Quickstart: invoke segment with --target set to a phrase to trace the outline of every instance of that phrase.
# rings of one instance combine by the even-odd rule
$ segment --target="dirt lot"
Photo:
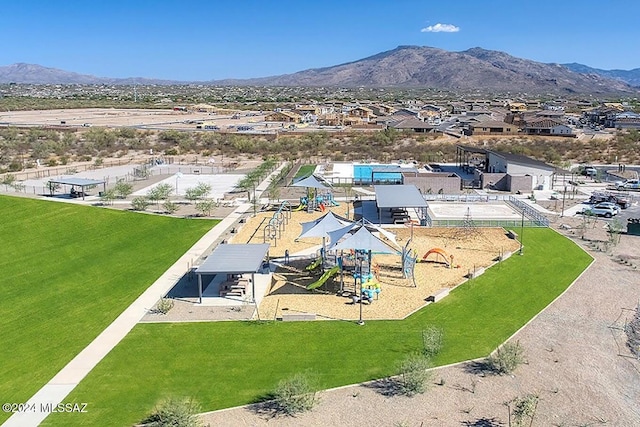
[[[247,425],[310,426],[360,426],[364,425],[405,426],[489,426],[508,425],[507,401],[531,393],[540,396],[533,426],[593,426],[597,425],[640,426],[640,362],[630,357],[622,328],[640,298],[640,257],[637,252],[638,236],[622,236],[621,243],[609,254],[593,250],[607,236],[600,227],[588,230],[584,241],[569,230],[563,231],[592,253],[596,261],[575,283],[570,289],[512,338],[519,341],[525,350],[527,363],[519,367],[513,376],[496,376],[485,373],[468,363],[435,370],[430,391],[412,398],[387,394],[379,383],[358,385],[319,393],[319,405],[313,411],[294,417],[275,416],[257,406],[242,407],[208,414],[204,418],[210,425],[225,426]]]

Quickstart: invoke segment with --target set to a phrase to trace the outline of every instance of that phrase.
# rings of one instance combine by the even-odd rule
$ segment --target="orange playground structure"
[[[442,258],[447,267],[451,268],[453,264],[453,256],[448,254],[447,252],[440,248],[433,248],[423,255],[422,260],[422,262],[426,262],[429,255],[434,254],[436,255],[436,260],[440,257]]]

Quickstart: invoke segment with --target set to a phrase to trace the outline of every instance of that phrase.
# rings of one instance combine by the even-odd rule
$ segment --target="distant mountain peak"
[[[414,88],[418,87],[459,91],[472,90],[481,90],[489,92],[513,92],[569,94],[581,93],[602,94],[637,94],[639,90],[628,85],[624,81],[640,86],[640,69],[628,71],[618,70],[600,70],[577,64],[546,64],[515,57],[503,52],[474,47],[461,52],[452,52],[428,46],[402,45],[392,49],[358,60],[334,66],[307,70],[285,75],[241,80],[235,79],[207,82],[213,84],[277,86],[390,87]],[[184,84],[189,82],[183,82],[142,78],[105,78],[82,74],[26,63],[18,63],[0,68],[0,83],[63,84],[132,84],[136,83],[155,84]]]

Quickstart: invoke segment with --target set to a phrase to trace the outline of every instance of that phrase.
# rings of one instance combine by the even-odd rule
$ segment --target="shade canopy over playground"
[[[84,178],[76,177],[59,177],[57,178],[53,178],[49,180],[49,186],[50,194],[53,195],[55,194],[55,185],[67,185],[72,187],[73,190],[76,187],[80,187],[81,190],[79,194],[81,195],[83,200],[85,195],[85,187],[91,187],[103,184],[103,191],[106,191],[106,182],[103,180],[96,180]]]
[[[335,215],[332,211],[313,221],[302,223],[302,231],[298,238],[327,237],[329,232],[342,228],[352,222]]]
[[[296,187],[302,187],[320,189],[327,189],[331,187],[323,183],[318,180],[314,175],[310,175],[310,176],[293,183],[289,186]]]
[[[397,251],[378,238],[361,224],[355,233],[349,233],[354,229],[358,227],[358,224],[351,224],[347,226],[329,233],[332,244],[328,250],[362,250],[381,253],[396,253]]]
[[[198,278],[199,300],[202,303],[202,275],[229,274],[238,274],[251,273],[252,277],[252,300],[255,300],[255,279],[254,274],[262,269],[263,263],[268,254],[270,244],[265,243],[261,244],[222,244],[216,247],[212,253],[207,258],[195,271]]]

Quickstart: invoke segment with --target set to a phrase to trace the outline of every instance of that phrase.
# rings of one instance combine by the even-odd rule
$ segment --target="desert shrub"
[[[274,401],[277,411],[290,415],[311,410],[317,404],[316,392],[307,375],[298,373],[291,377],[280,381],[273,393]]]
[[[150,427],[199,427],[203,425],[197,415],[200,410],[198,405],[191,398],[184,398],[182,399],[168,399],[157,405],[153,413],[142,421],[142,425]]]
[[[133,193],[133,185],[122,180],[119,180],[114,187],[114,190],[118,198],[126,199],[129,195]]]
[[[148,199],[144,197],[137,197],[133,199],[131,203],[132,209],[138,211],[142,211],[146,210],[150,203]]]
[[[156,306],[156,310],[157,312],[162,314],[166,314],[173,308],[174,304],[174,303],[173,299],[164,297],[159,300],[159,301]]]
[[[514,399],[508,403],[509,408],[512,409],[513,420],[515,426],[524,426],[527,418],[532,425],[539,399],[537,395],[533,394],[529,394],[523,397]]]
[[[635,356],[640,360],[640,305],[638,305],[636,309],[635,313],[631,321],[625,326],[625,330],[627,337],[627,345]]]
[[[176,203],[167,200],[163,203],[163,207],[165,211],[169,214],[173,214],[178,211],[178,210],[180,206]]]
[[[424,355],[428,357],[432,357],[438,354],[442,348],[443,342],[443,329],[433,326],[429,326],[422,331],[423,345],[423,351]]]
[[[487,359],[487,365],[489,369],[498,374],[510,374],[520,365],[524,362],[524,351],[518,340],[515,343],[509,342],[500,347],[491,355]]]
[[[422,354],[410,354],[400,363],[398,371],[400,391],[407,396],[412,396],[423,393],[427,390],[428,382],[431,378],[432,374],[429,370],[431,367],[431,363],[429,358]]]

